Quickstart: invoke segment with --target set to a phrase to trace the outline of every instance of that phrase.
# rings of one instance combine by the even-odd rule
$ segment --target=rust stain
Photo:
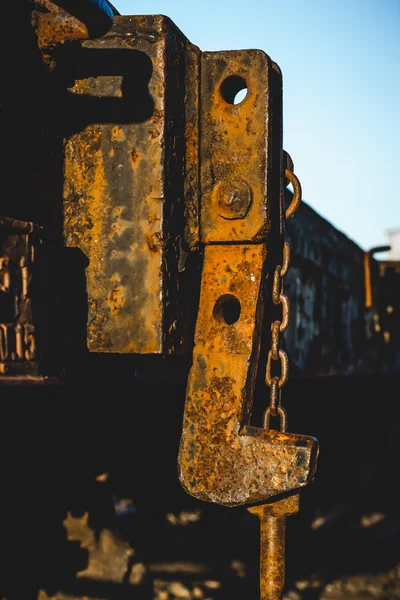
[[[162,248],[162,238],[160,232],[156,232],[152,234],[146,234],[146,238],[147,244],[149,248],[152,253],[159,253]]]
[[[110,308],[111,314],[114,315],[118,314],[120,310],[124,307],[126,300],[126,288],[122,287],[115,287],[109,294],[107,302]]]
[[[125,219],[119,218],[117,218],[111,225],[110,231],[109,235],[111,239],[117,236],[121,237],[126,231],[132,227],[132,225],[131,221]]]
[[[54,49],[56,45],[61,44],[67,41],[87,39],[89,35],[86,25],[74,17],[65,12],[60,9],[60,12],[54,13],[45,13],[38,16],[37,28],[38,44],[39,48],[49,50]]]
[[[87,284],[89,303],[92,314],[97,315],[97,306],[106,293],[106,283],[99,275],[103,270],[104,261],[107,260],[106,246],[104,239],[106,234],[104,229],[110,209],[110,198],[107,192],[107,180],[105,176],[104,158],[101,146],[101,126],[92,125],[86,128],[84,132],[71,137],[66,145],[65,152],[65,180],[67,184],[65,195],[72,196],[76,202],[65,202],[65,216],[69,221],[69,226],[66,237],[67,245],[80,247],[89,259],[90,268],[87,273]],[[97,334],[97,318],[89,320],[88,337],[90,342]],[[90,169],[86,164],[90,158]],[[84,210],[78,210],[81,206]]]
[[[132,164],[134,165],[138,162],[140,154],[134,149],[132,149],[130,153],[131,159],[132,160]]]
[[[155,221],[160,221],[161,219],[160,215],[154,212],[149,212],[147,217],[149,225]]]
[[[198,249],[200,241],[199,222],[200,201],[199,152],[199,117],[200,95],[199,83],[200,81],[200,61],[201,53],[198,47],[191,44],[187,44],[186,49],[186,66],[185,85],[186,89],[185,102],[185,163],[184,167],[185,221],[185,240],[188,247],[194,250]]]
[[[80,247],[90,261],[86,272],[89,304],[88,345],[90,350],[103,352],[107,351],[145,353],[161,352],[163,341],[163,315],[164,311],[163,260],[165,249],[163,230],[165,226],[164,174],[165,84],[165,37],[159,35],[166,26],[166,17],[135,17],[116,17],[113,30],[102,39],[82,43],[91,48],[127,48],[123,43],[127,29],[135,33],[142,27],[155,33],[150,43],[145,35],[138,38],[132,56],[137,60],[140,53],[152,60],[152,74],[148,84],[148,92],[155,105],[150,118],[144,121],[125,123],[117,123],[90,126],[66,141],[65,185],[64,196],[65,238],[68,245]],[[121,76],[106,76],[77,80],[70,92],[80,95],[117,97],[122,85]]]
[[[121,127],[115,125],[112,129],[111,136],[111,140],[113,141],[117,141],[121,142],[126,140],[126,135],[124,131]]]

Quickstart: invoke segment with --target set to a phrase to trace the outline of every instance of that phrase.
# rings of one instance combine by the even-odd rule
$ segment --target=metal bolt
[[[212,201],[214,209],[222,218],[231,220],[244,218],[248,212],[251,204],[252,198],[251,190],[247,183],[240,179],[233,179],[220,182],[215,186],[212,196]]]

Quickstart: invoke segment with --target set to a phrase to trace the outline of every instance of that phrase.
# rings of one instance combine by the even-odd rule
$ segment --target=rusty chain
[[[278,264],[275,268],[273,280],[272,299],[274,305],[282,304],[282,315],[281,320],[274,320],[271,325],[271,347],[268,353],[266,369],[265,382],[270,389],[269,404],[263,415],[263,427],[270,430],[270,416],[275,417],[279,416],[280,422],[280,431],[284,433],[287,429],[287,412],[281,405],[281,390],[288,380],[289,366],[289,360],[287,354],[280,346],[280,334],[284,332],[288,327],[290,316],[290,303],[288,298],[284,293],[284,278],[288,271],[290,263],[290,244],[284,239],[283,248],[282,264]],[[293,217],[300,205],[301,201],[301,186],[299,181],[292,171],[285,169],[285,176],[293,186],[294,192],[293,199],[285,214],[286,220]],[[272,361],[280,361],[280,376],[272,376],[271,371]]]

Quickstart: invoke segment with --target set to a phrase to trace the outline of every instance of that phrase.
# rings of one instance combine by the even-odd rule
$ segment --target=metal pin
[[[258,516],[260,520],[260,600],[281,600],[284,586],[285,576],[285,541],[286,519],[287,516],[297,513],[299,509],[299,494],[295,494],[278,501],[248,508],[249,512]]]

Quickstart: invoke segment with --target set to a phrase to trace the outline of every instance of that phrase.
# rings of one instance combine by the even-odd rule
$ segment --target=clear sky
[[[145,0],[111,0],[122,15],[143,14],[164,14],[171,18],[187,37],[202,50],[230,50],[256,48],[264,50],[281,68],[283,75],[284,105],[284,147],[293,158],[296,173],[301,180],[304,200],[323,216],[365,250],[386,243],[386,230],[400,227],[400,150],[400,0]]]

